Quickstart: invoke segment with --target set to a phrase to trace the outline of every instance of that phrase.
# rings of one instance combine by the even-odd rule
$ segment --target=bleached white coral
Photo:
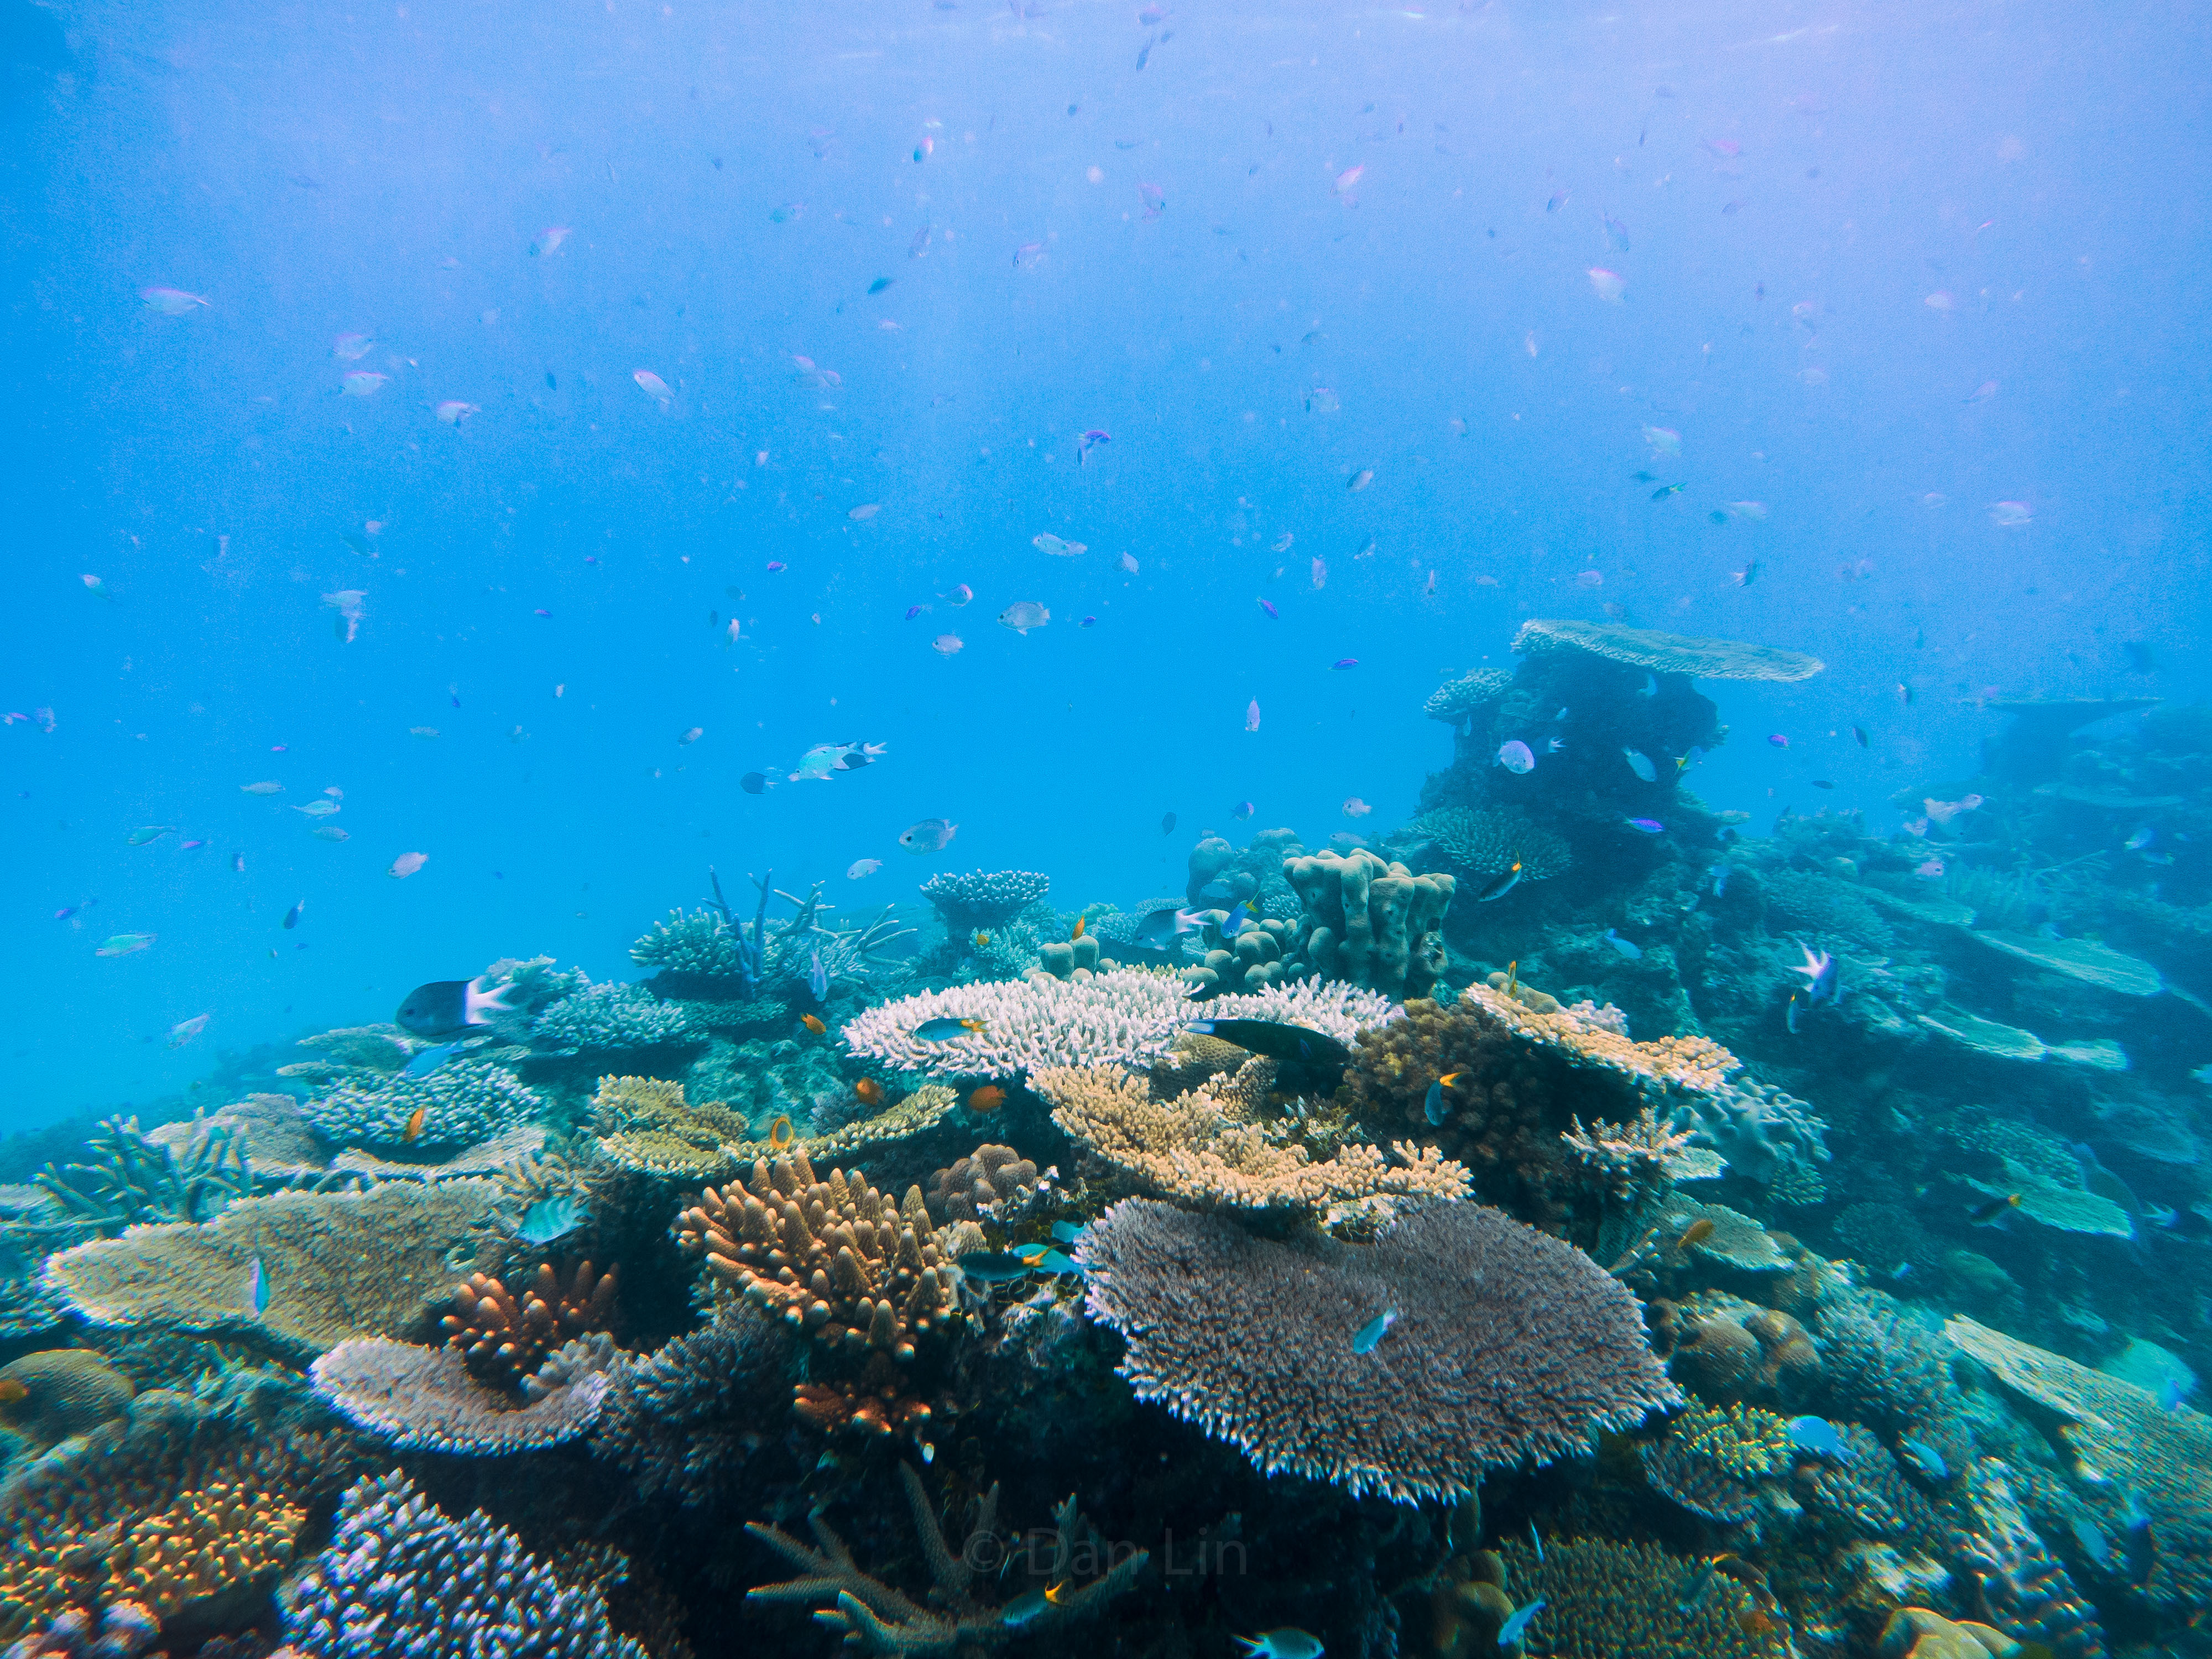
[[[1343,981],[1308,979],[1264,987],[1256,993],[1224,994],[1205,1003],[1201,1017],[1211,1018],[1249,1018],[1293,1024],[1317,1030],[1350,1046],[1360,1030],[1385,1023],[1401,1011],[1386,994]]]
[[[1120,1065],[1142,1068],[1165,1053],[1173,1037],[1191,1018],[1190,989],[1170,971],[1125,967],[1092,975],[1085,980],[1061,981],[1047,975],[1020,981],[981,981],[927,992],[868,1009],[843,1028],[842,1037],[850,1052],[902,1070],[940,1077],[1003,1075],[1054,1066]],[[939,1018],[980,1020],[984,1029],[935,1042],[915,1036],[916,1028]]]

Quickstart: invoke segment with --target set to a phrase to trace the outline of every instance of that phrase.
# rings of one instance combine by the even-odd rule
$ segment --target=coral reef
[[[228,1126],[209,1125],[181,1150],[151,1139],[133,1119],[103,1121],[86,1146],[90,1159],[63,1167],[50,1165],[33,1179],[88,1231],[110,1237],[133,1224],[166,1221],[196,1222],[208,1219],[253,1189],[253,1174],[242,1145]]]
[[[1510,670],[1480,666],[1441,685],[1425,702],[1423,711],[1427,718],[1453,724],[1464,720],[1474,711],[1496,701],[1504,693],[1513,679]]]
[[[684,1084],[634,1076],[603,1076],[592,1103],[592,1125],[599,1137],[596,1154],[623,1170],[702,1182],[728,1175],[737,1164],[736,1145],[750,1138],[750,1126],[744,1116],[720,1103],[687,1103]]]
[[[576,1338],[611,1328],[619,1282],[617,1264],[599,1274],[588,1260],[574,1267],[565,1285],[550,1262],[538,1265],[534,1282],[518,1297],[496,1277],[477,1273],[453,1292],[453,1310],[441,1321],[449,1346],[461,1354],[471,1374],[498,1389],[520,1388],[555,1349]]]
[[[1805,654],[1734,641],[1674,635],[1613,624],[1558,619],[1531,619],[1522,623],[1510,647],[1516,654],[1562,649],[1578,650],[1655,672],[1705,678],[1780,682],[1799,681],[1821,672],[1825,665],[1818,659]]]
[[[1017,1209],[1036,1189],[1039,1172],[1035,1163],[1009,1146],[987,1143],[931,1176],[924,1196],[931,1217],[940,1225],[955,1219],[978,1222],[994,1215],[1001,1204]]]
[[[531,1034],[532,1045],[544,1053],[562,1055],[640,1050],[702,1040],[680,1005],[662,1000],[644,986],[613,982],[587,987],[562,999],[533,1021]]]
[[[349,1082],[307,1104],[306,1115],[317,1131],[335,1144],[392,1149],[462,1148],[493,1139],[506,1131],[538,1121],[545,1111],[545,1101],[511,1071],[490,1060],[455,1060],[420,1079],[399,1074],[365,1085]]]
[[[1682,1398],[1649,1349],[1633,1297],[1576,1249],[1484,1206],[1447,1203],[1398,1221],[1373,1244],[1351,1245],[1302,1237],[1282,1243],[1257,1238],[1228,1220],[1141,1199],[1118,1203],[1085,1232],[1077,1259],[1088,1275],[1087,1311],[1121,1331],[1129,1345],[1121,1369],[1138,1393],[1242,1449],[1264,1473],[1291,1472],[1407,1503],[1471,1493],[1486,1467],[1553,1459],[1585,1449],[1595,1428],[1628,1429]],[[1393,1316],[1370,1350],[1356,1352],[1353,1337],[1385,1314]]]
[[[1421,814],[1411,823],[1412,831],[1429,840],[1436,854],[1456,868],[1482,878],[1501,873],[1517,863],[1521,866],[1520,881],[1534,883],[1563,875],[1573,861],[1570,844],[1557,833],[1510,811],[1446,806]]]
[[[1448,959],[1439,928],[1456,889],[1449,875],[1419,876],[1357,848],[1346,856],[1330,852],[1285,860],[1283,870],[1304,906],[1281,976],[1294,979],[1316,975],[1376,990],[1392,999],[1424,996],[1434,987]]]
[[[136,1390],[131,1382],[98,1353],[81,1347],[33,1352],[0,1367],[0,1419],[36,1443],[50,1444],[88,1431],[122,1413]]]
[[[1696,1405],[1670,1423],[1664,1437],[1641,1447],[1640,1456],[1647,1479],[1661,1493],[1706,1520],[1729,1524],[1750,1520],[1761,1510],[1759,1486],[1788,1477],[1795,1457],[1786,1420],[1767,1411],[1736,1405],[1721,1410]]]
[[[285,1193],[237,1202],[210,1224],[166,1224],[138,1228],[117,1239],[93,1241],[59,1253],[47,1261],[45,1277],[79,1316],[96,1324],[208,1333],[261,1341],[298,1356],[316,1354],[349,1336],[404,1334],[452,1285],[452,1254],[468,1246],[471,1229],[490,1223],[500,1191],[489,1181],[458,1180],[433,1183],[389,1183],[360,1194]],[[264,1313],[252,1306],[256,1276],[270,1298]]]
[[[933,875],[921,885],[921,896],[934,907],[948,931],[955,935],[1003,926],[1050,893],[1049,878],[1034,872],[1007,870],[957,874],[945,872]]]
[[[410,1659],[422,1655],[465,1655],[470,1659],[647,1659],[643,1649],[611,1632],[599,1595],[586,1589],[562,1589],[546,1565],[528,1553],[515,1534],[477,1511],[459,1522],[447,1517],[401,1474],[360,1480],[344,1494],[333,1543],[306,1569],[292,1594],[284,1633],[301,1659]]]
[[[471,1455],[501,1455],[573,1440],[589,1430],[604,1401],[616,1355],[611,1340],[603,1335],[571,1341],[549,1357],[535,1372],[521,1378],[522,1404],[476,1379],[455,1349],[419,1347],[380,1337],[349,1339],[315,1361],[310,1370],[318,1390],[348,1420],[400,1449]]]
[[[978,1566],[1004,1556],[994,1533],[998,1489],[994,1485],[982,1498],[976,1524],[956,1552],[945,1536],[935,1504],[910,1464],[898,1464],[918,1539],[935,1585],[925,1606],[860,1568],[842,1539],[817,1510],[808,1517],[819,1549],[809,1547],[773,1526],[748,1522],[746,1529],[802,1572],[802,1577],[751,1589],[750,1601],[829,1605],[814,1615],[817,1621],[846,1631],[845,1644],[860,1653],[880,1655],[988,1651],[1018,1636],[1057,1628],[1095,1617],[1136,1582],[1149,1562],[1147,1551],[1098,1549],[1072,1497],[1056,1510],[1051,1593],[1036,1595],[1035,1611],[1017,1602],[1002,1606],[980,1599],[986,1581]],[[1077,1562],[1107,1558],[1106,1571],[1076,1583]],[[991,1548],[977,1547],[978,1539],[991,1540]]]
[[[785,1376],[792,1348],[783,1325],[745,1301],[732,1299],[718,1307],[709,1323],[614,1371],[591,1442],[592,1453],[623,1469],[645,1497],[667,1495],[687,1507],[715,1508],[733,1498],[751,1449],[759,1443],[763,1429],[790,1400]]]
[[[160,1623],[152,1610],[134,1601],[116,1601],[100,1611],[97,1618],[82,1608],[73,1608],[59,1616],[42,1632],[26,1638],[6,1650],[5,1659],[136,1659],[160,1638]]]
[[[1792,1650],[1787,1628],[1752,1590],[1695,1559],[1671,1554],[1653,1545],[1589,1537],[1552,1540],[1539,1551],[1515,1538],[1501,1545],[1510,1595],[1516,1605],[1541,1600],[1544,1608],[1536,1626],[1547,1650],[1560,1659],[1676,1659],[1692,1653],[1701,1659],[1782,1659]]]
[[[2013,1490],[2010,1468],[1996,1458],[1977,1462],[1966,1479],[1966,1502],[1974,1522],[1959,1542],[1959,1557],[1976,1578],[1990,1623],[2015,1641],[2039,1643],[2062,1659],[2102,1659],[2106,1640],[2097,1614],[2025,1515]]]
[[[1077,983],[1044,977],[1012,982],[977,982],[921,994],[869,1008],[843,1027],[842,1038],[849,1052],[897,1069],[943,1078],[1009,1075],[1050,1066],[1115,1064],[1143,1066],[1165,1051],[1180,1024],[1189,1018],[1188,989],[1170,972],[1127,968],[1104,971]],[[915,1030],[930,1021],[945,1019],[977,1021],[981,1027],[939,1042],[920,1037]]]
[[[1465,1196],[1469,1183],[1466,1170],[1428,1150],[1397,1142],[1394,1164],[1374,1146],[1351,1143],[1318,1163],[1296,1139],[1295,1120],[1279,1127],[1255,1120],[1254,1096],[1264,1094],[1274,1062],[1258,1057],[1247,1060],[1233,1081],[1217,1091],[1206,1088],[1156,1103],[1147,1083],[1115,1067],[1048,1068],[1033,1075],[1030,1086],[1054,1105],[1054,1120],[1063,1130],[1151,1192],[1200,1209],[1284,1210],[1322,1216],[1382,1199],[1454,1199]]]

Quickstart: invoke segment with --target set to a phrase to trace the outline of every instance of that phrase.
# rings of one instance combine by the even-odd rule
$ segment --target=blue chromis
[[[915,1028],[915,1036],[923,1041],[935,1042],[948,1041],[970,1032],[981,1034],[985,1029],[984,1022],[973,1018],[941,1017],[923,1022]]]
[[[1237,1636],[1233,1638],[1242,1650],[1241,1659],[1320,1659],[1326,1649],[1321,1640],[1306,1631],[1294,1627],[1282,1627],[1252,1637]]]
[[[1926,1478],[1937,1481],[1948,1480],[1949,1473],[1946,1462],[1936,1449],[1923,1442],[1909,1436],[1899,1435],[1899,1448],[1907,1462]]]
[[[1790,1419],[1788,1431],[1792,1445],[1798,1450],[1844,1463],[1855,1462],[1855,1455],[1832,1424],[1821,1417],[1805,1415]]]
[[[1352,1346],[1353,1353],[1364,1355],[1374,1352],[1398,1316],[1396,1309],[1386,1309],[1383,1312],[1362,1326],[1353,1337]]]
[[[1497,1639],[1498,1647],[1504,1648],[1517,1644],[1546,1605],[1544,1598],[1536,1598],[1516,1609],[1500,1625]]]
[[[248,1305],[256,1319],[264,1316],[271,1299],[270,1282],[259,1257],[256,1256],[252,1261],[249,1271],[246,1287]]]

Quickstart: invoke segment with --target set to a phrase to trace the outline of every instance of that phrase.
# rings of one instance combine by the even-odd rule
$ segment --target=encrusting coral
[[[642,1648],[611,1630],[600,1596],[586,1588],[562,1588],[544,1564],[525,1551],[517,1535],[478,1511],[459,1522],[448,1518],[396,1472],[356,1483],[343,1497],[333,1542],[306,1569],[293,1593],[284,1630],[295,1659],[415,1659],[416,1656],[466,1656],[468,1659],[647,1659]]]
[[[311,1371],[318,1391],[352,1423],[399,1449],[472,1455],[498,1455],[560,1443],[584,1434],[599,1415],[617,1357],[610,1339],[599,1335],[572,1341],[548,1357],[535,1372],[521,1378],[522,1403],[476,1379],[453,1349],[421,1347],[382,1338],[354,1339],[339,1344],[315,1362]]]
[[[471,1249],[473,1231],[494,1221],[501,1190],[492,1182],[465,1179],[429,1183],[390,1182],[362,1193],[283,1193],[238,1202],[207,1224],[172,1224],[137,1228],[117,1239],[90,1242],[50,1257],[44,1276],[80,1316],[94,1324],[222,1334],[270,1345],[295,1355],[313,1355],[352,1335],[404,1334],[453,1287],[453,1254]],[[257,1268],[270,1302],[258,1315],[252,1303]]]
[[[754,1303],[833,1351],[854,1355],[879,1351],[903,1362],[953,1316],[957,1269],[941,1253],[918,1185],[899,1206],[861,1179],[835,1169],[818,1181],[803,1150],[757,1163],[750,1181],[706,1190],[677,1223],[684,1249],[704,1255],[708,1267]]]
[[[1255,1237],[1229,1220],[1141,1199],[1120,1202],[1085,1231],[1076,1256],[1089,1278],[1085,1310],[1121,1332],[1129,1346],[1121,1369],[1138,1394],[1241,1449],[1265,1473],[1290,1472],[1404,1503],[1472,1493],[1487,1467],[1553,1459],[1587,1448],[1594,1429],[1626,1430],[1683,1399],[1649,1348],[1635,1297],[1578,1250],[1483,1206],[1445,1202],[1397,1222],[1373,1244],[1351,1245],[1304,1235],[1280,1243]],[[1383,1319],[1380,1336],[1362,1352],[1354,1341]]]
[[[579,1336],[611,1328],[618,1288],[618,1267],[614,1264],[599,1274],[587,1260],[573,1268],[565,1285],[550,1263],[540,1263],[533,1282],[518,1297],[496,1277],[477,1273],[453,1292],[453,1310],[441,1321],[448,1346],[461,1353],[471,1375],[495,1387],[514,1388],[536,1371],[553,1350]]]
[[[808,1518],[819,1548],[811,1547],[773,1526],[749,1521],[746,1529],[802,1572],[802,1577],[750,1589],[748,1601],[824,1606],[814,1615],[817,1621],[845,1631],[844,1645],[860,1653],[881,1656],[988,1651],[1015,1638],[1096,1617],[1109,1601],[1133,1586],[1149,1562],[1147,1551],[1105,1548],[1092,1534],[1071,1498],[1054,1510],[1055,1533],[1048,1593],[1031,1593],[1036,1607],[985,1602],[977,1593],[988,1580],[978,1569],[992,1560],[1012,1559],[995,1535],[997,1486],[982,1496],[975,1524],[957,1551],[951,1547],[938,1517],[937,1507],[910,1463],[898,1464],[915,1525],[934,1585],[925,1606],[857,1566],[847,1545],[816,1510]],[[1073,1577],[1080,1560],[1102,1559],[1109,1563],[1103,1573],[1077,1584]]]
[[[1352,1142],[1319,1163],[1294,1139],[1294,1119],[1279,1127],[1255,1121],[1253,1106],[1273,1072],[1273,1061],[1255,1056],[1228,1083],[1156,1103],[1146,1081],[1115,1067],[1049,1068],[1034,1074],[1030,1086],[1054,1106],[1054,1121],[1066,1132],[1153,1193],[1201,1209],[1291,1210],[1316,1213],[1379,1198],[1456,1199],[1468,1190],[1466,1170],[1428,1150],[1398,1142],[1395,1164],[1375,1146]]]

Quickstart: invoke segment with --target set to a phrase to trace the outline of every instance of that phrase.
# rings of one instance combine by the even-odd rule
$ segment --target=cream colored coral
[[[1154,1101],[1145,1082],[1115,1067],[1049,1068],[1033,1074],[1030,1087],[1054,1104],[1054,1121],[1107,1161],[1165,1195],[1202,1208],[1239,1210],[1296,1208],[1316,1211],[1376,1197],[1460,1199],[1470,1185],[1466,1168],[1431,1149],[1398,1142],[1392,1149],[1402,1162],[1394,1165],[1370,1143],[1346,1144],[1329,1160],[1314,1163],[1305,1148],[1249,1119],[1273,1075],[1273,1061],[1255,1058],[1217,1091],[1206,1086],[1164,1103]]]
[[[1714,1092],[1741,1063],[1727,1048],[1702,1036],[1668,1036],[1641,1043],[1596,1024],[1575,1018],[1571,1011],[1538,1012],[1488,986],[1471,985],[1460,994],[1516,1036],[1561,1052],[1577,1062],[1601,1066],[1639,1083],[1669,1085],[1704,1093]]]

